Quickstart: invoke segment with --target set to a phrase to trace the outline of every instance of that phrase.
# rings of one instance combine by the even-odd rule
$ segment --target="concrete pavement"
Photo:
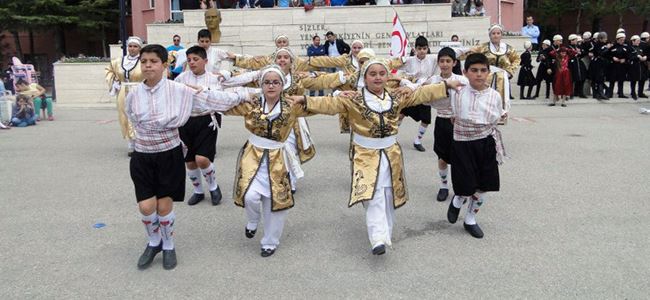
[[[636,299],[647,298],[650,263],[646,258],[650,244],[646,231],[650,224],[650,212],[646,204],[650,190],[650,117],[637,112],[650,104],[615,99],[612,104],[569,102],[567,108],[538,105],[513,105],[510,124],[502,128],[506,148],[511,158],[500,168],[502,192],[488,194],[485,208],[476,216],[487,237],[479,241],[465,233],[460,222],[452,226],[445,219],[448,202],[436,203],[437,178],[431,128],[426,134],[426,153],[416,152],[411,145],[418,125],[411,120],[405,120],[398,138],[404,149],[410,202],[398,211],[393,248],[380,257],[370,255],[362,206],[346,207],[349,189],[348,136],[338,134],[336,117],[319,116],[309,119],[318,155],[304,167],[306,177],[300,181],[296,207],[291,209],[279,250],[270,259],[259,256],[259,233],[254,240],[244,238],[245,212],[232,204],[231,196],[236,156],[247,136],[241,118],[227,116],[219,136],[217,169],[225,201],[215,208],[205,201],[195,207],[177,204],[176,241],[179,263],[174,271],[163,271],[160,255],[149,269],[141,272],[134,266],[146,242],[129,175],[125,144],[120,136],[114,109],[82,108],[57,108],[55,122],[42,121],[37,126],[0,131],[0,227],[2,231],[0,247],[0,294],[4,299],[101,298],[388,298],[619,298]],[[96,230],[93,224],[103,222],[107,226]],[[188,182],[186,194],[192,193]]]

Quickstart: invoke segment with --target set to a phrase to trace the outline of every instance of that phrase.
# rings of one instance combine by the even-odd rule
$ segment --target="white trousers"
[[[299,152],[299,151],[295,133],[293,129],[291,129],[290,133],[286,141],[286,143],[290,144],[293,149],[295,149],[297,156]],[[297,181],[296,177],[290,169],[289,173],[291,189],[293,190],[297,189]]]
[[[392,187],[377,187],[374,193],[372,200],[363,202],[363,205],[366,210],[366,220],[368,235],[372,248],[382,244],[389,246],[393,244],[391,241],[395,215],[395,211],[393,203],[393,191]]]
[[[249,189],[245,196],[245,210],[247,215],[248,223],[246,229],[253,230],[257,229],[258,225],[262,216],[260,205],[263,211],[264,225],[264,235],[261,241],[262,248],[271,249],[276,249],[279,244],[288,211],[288,210],[273,212],[271,210],[272,203],[270,197],[264,196],[254,189]]]

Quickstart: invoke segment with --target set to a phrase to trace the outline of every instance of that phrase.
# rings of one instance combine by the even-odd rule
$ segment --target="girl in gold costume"
[[[278,66],[270,66],[263,70],[260,76],[259,84],[262,88],[262,94],[256,97],[252,103],[243,103],[224,113],[244,117],[245,127],[252,133],[241,150],[239,156],[233,194],[235,204],[245,208],[248,222],[245,228],[245,234],[247,238],[253,238],[257,230],[262,214],[264,219],[264,236],[261,241],[261,256],[266,257],[272,255],[278,247],[288,209],[294,206],[294,201],[289,180],[289,172],[298,178],[303,176],[299,160],[295,151],[295,146],[288,143],[289,136],[298,120],[298,116],[305,114],[303,108],[299,106],[291,107],[284,96],[283,87],[286,83],[285,75]]]
[[[497,90],[501,96],[502,100],[502,107],[508,112],[510,105],[510,80],[516,72],[520,64],[520,57],[513,47],[501,41],[504,29],[500,24],[494,24],[489,29],[490,41],[473,48],[462,56],[463,58],[472,53],[483,53],[488,59],[491,73],[488,78],[488,82],[493,89]],[[499,123],[503,124],[506,119],[502,119]]]
[[[142,40],[134,36],[127,39],[127,56],[119,58],[113,59],[110,64],[105,70],[105,78],[108,85],[111,95],[117,95],[117,102],[118,120],[120,125],[123,138],[128,140],[128,153],[130,157],[134,149],[134,142],[135,134],[132,125],[129,121],[125,113],[125,101],[128,90],[127,85],[130,83],[138,83],[144,80],[139,64],[140,52],[142,45]]]
[[[384,254],[387,246],[391,245],[392,230],[394,222],[394,210],[405,204],[408,199],[407,187],[404,175],[401,147],[396,140],[400,110],[406,107],[427,103],[433,100],[448,97],[447,88],[456,88],[462,85],[454,80],[420,87],[411,93],[404,93],[402,89],[391,89],[387,87],[390,69],[384,61],[374,59],[365,63],[362,71],[365,87],[354,93],[348,93],[333,97],[291,97],[290,101],[295,105],[303,103],[306,111],[311,114],[343,114],[349,119],[352,132],[352,151],[351,190],[349,206],[361,202],[366,209],[366,223],[373,254],[378,255]]]

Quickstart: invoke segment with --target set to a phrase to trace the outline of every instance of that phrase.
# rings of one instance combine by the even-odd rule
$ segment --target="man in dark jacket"
[[[339,56],[343,54],[350,54],[350,46],[341,39],[337,39],[335,34],[331,31],[326,33],[327,42],[325,46],[328,56],[333,57]]]

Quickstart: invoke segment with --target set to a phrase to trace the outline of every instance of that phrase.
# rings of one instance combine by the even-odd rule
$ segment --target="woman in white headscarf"
[[[373,59],[363,65],[362,73],[365,85],[356,92],[333,97],[291,97],[290,101],[295,105],[303,104],[309,114],[344,114],[349,121],[352,132],[352,156],[350,206],[361,202],[366,209],[366,223],[373,254],[378,255],[384,254],[387,246],[391,245],[392,231],[394,220],[394,211],[406,203],[408,198],[401,148],[397,141],[399,114],[403,108],[431,102],[436,99],[448,98],[447,88],[456,88],[462,85],[454,80],[419,87],[412,94],[404,93],[397,89],[390,89],[387,84],[389,80],[390,69],[384,60]]]
[[[105,79],[109,87],[109,91],[111,95],[117,95],[117,100],[118,120],[120,125],[123,138],[128,141],[128,154],[130,156],[134,149],[134,140],[135,134],[133,128],[128,119],[125,113],[125,101],[128,90],[126,86],[130,83],[138,83],[144,80],[139,64],[140,50],[143,45],[142,40],[138,37],[132,36],[127,41],[127,55],[122,57],[113,59],[110,64],[105,70]]]
[[[492,87],[499,92],[502,98],[504,110],[508,111],[510,106],[510,80],[516,72],[520,64],[520,58],[514,47],[502,42],[502,38],[504,30],[500,24],[493,24],[489,29],[489,35],[490,41],[473,48],[462,57],[465,57],[472,53],[482,53],[488,58],[491,68],[492,73],[488,79]]]

